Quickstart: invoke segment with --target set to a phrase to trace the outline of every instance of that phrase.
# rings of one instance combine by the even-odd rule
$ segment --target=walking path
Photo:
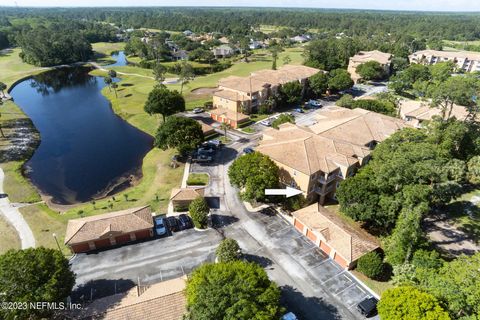
[[[12,205],[7,197],[0,199],[0,215],[4,217],[16,230],[21,240],[21,248],[24,249],[32,247],[35,247],[35,239],[33,234],[28,224],[23,217],[18,208]],[[3,194],[4,171],[0,167],[0,193]]]

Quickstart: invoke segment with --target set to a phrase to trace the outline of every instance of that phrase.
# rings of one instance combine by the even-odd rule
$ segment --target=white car
[[[167,229],[166,228],[164,219],[161,217],[155,217],[155,228],[157,235],[163,235],[167,233]]]
[[[270,119],[268,119],[260,121],[260,125],[261,124],[265,126],[271,126],[272,122]]]
[[[204,109],[200,107],[195,108],[193,109],[193,113],[196,114],[203,113],[204,111]]]

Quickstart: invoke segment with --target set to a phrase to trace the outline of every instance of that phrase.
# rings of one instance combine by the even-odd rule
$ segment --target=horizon
[[[293,6],[284,0],[274,0],[270,2],[268,6],[260,6],[253,0],[229,0],[227,5],[219,6],[217,2],[213,0],[202,0],[198,1],[186,0],[179,4],[178,1],[172,0],[162,1],[162,4],[157,4],[155,0],[140,0],[136,1],[136,5],[131,5],[129,0],[78,0],[73,5],[71,1],[55,0],[43,0],[41,4],[34,0],[0,0],[0,7],[7,8],[104,8],[232,8],[245,9],[249,8],[254,9],[303,9],[326,10],[349,10],[356,11],[360,10],[373,11],[410,12],[453,13],[480,13],[480,3],[473,3],[467,0],[451,1],[453,0],[441,0],[437,1],[431,0],[421,1],[403,0],[392,3],[387,2],[385,3],[372,0],[366,0],[361,2],[350,0],[344,0],[331,5],[329,1],[299,0]],[[455,10],[460,7],[463,10]]]

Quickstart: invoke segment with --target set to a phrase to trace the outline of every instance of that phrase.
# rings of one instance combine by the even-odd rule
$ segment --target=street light
[[[56,233],[53,233],[52,235],[54,238],[60,252],[62,252],[62,251],[57,238]]]

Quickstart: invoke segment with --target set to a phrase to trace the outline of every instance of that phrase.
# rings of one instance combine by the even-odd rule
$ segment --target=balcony
[[[327,184],[332,181],[337,179],[338,177],[338,175],[336,174],[332,174],[334,175],[329,175],[327,179],[326,180],[324,176],[320,176],[318,179],[318,181],[322,184]]]
[[[335,184],[333,184],[325,188],[319,187],[315,187],[314,190],[317,194],[322,195],[322,196],[327,194],[331,192],[335,189]]]

